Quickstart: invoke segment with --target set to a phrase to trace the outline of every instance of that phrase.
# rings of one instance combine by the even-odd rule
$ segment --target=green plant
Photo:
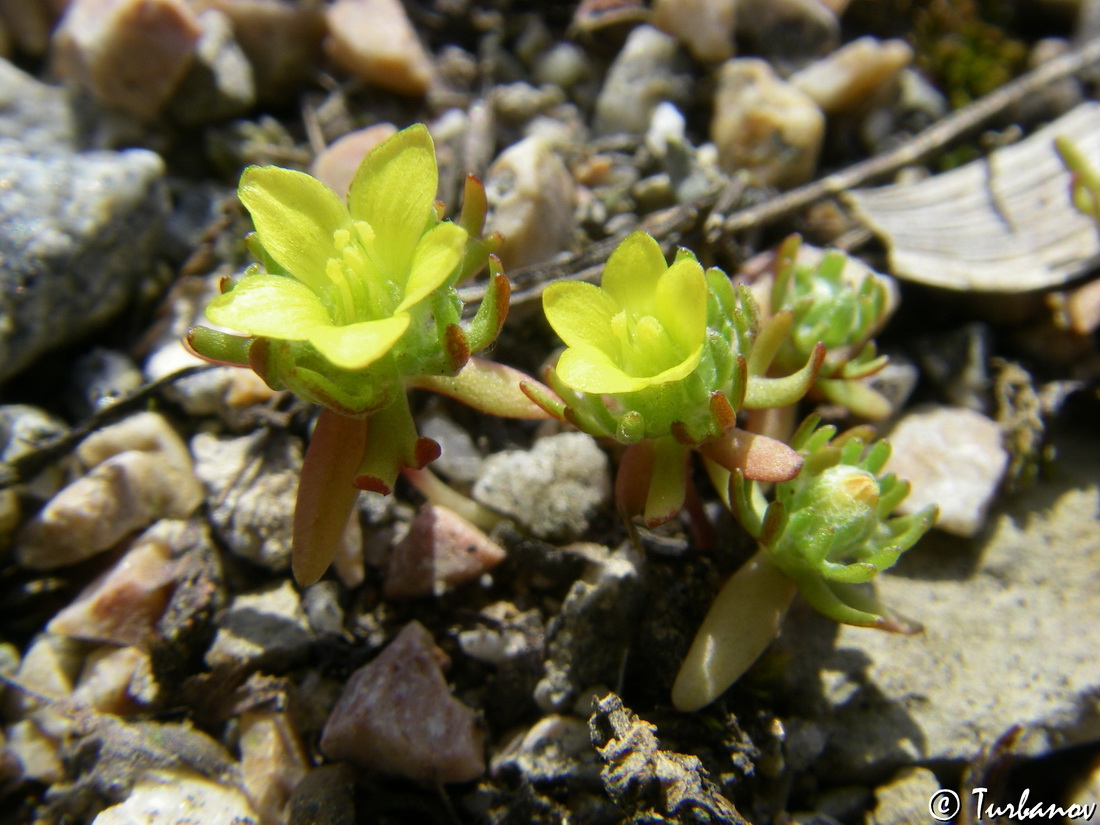
[[[248,244],[258,261],[237,281],[229,281],[207,308],[208,319],[243,336],[198,326],[189,331],[188,343],[196,353],[212,362],[252,367],[273,389],[287,389],[322,408],[305,458],[295,513],[292,568],[300,584],[315,582],[330,564],[360,490],[388,493],[402,468],[421,468],[440,454],[437,443],[418,436],[407,399],[407,387],[421,387],[449,394],[483,411],[534,419],[545,415],[519,392],[519,372],[470,357],[493,342],[507,316],[509,285],[492,253],[500,239],[480,239],[487,205],[481,182],[469,177],[458,223],[442,220],[442,206],[433,202],[439,180],[434,146],[426,128],[418,123],[385,140],[364,159],[350,187],[347,203],[310,175],[276,167],[248,167],[242,176],[238,194],[256,226]],[[489,264],[490,277],[486,297],[471,320],[465,324],[455,284]]]
[[[1055,147],[1064,164],[1071,174],[1071,184],[1070,195],[1075,208],[1084,215],[1092,218],[1100,230],[1100,172],[1091,163],[1075,142],[1064,136],[1055,137]]]
[[[784,377],[768,377],[767,372],[790,325],[791,313],[781,312],[764,322],[748,289],[735,290],[726,275],[716,268],[705,271],[691,252],[681,248],[669,267],[656,240],[641,231],[626,237],[609,258],[599,286],[573,282],[552,283],[544,293],[544,311],[549,322],[568,347],[546,377],[556,396],[533,384],[524,384],[525,391],[547,412],[591,434],[613,438],[626,446],[616,478],[616,503],[627,521],[640,514],[649,527],[666,521],[678,513],[686,499],[689,455],[695,450],[725,470],[740,469],[748,478],[776,482],[794,477],[801,463],[796,453],[780,441],[736,426],[737,411],[791,405],[806,393],[824,357],[824,347],[815,347],[800,370]]]
[[[872,442],[873,429],[859,426],[837,436],[835,426],[819,426],[819,419],[812,415],[793,436],[791,444],[805,460],[797,477],[776,485],[772,500],[768,503],[760,486],[734,471],[730,485],[731,508],[742,527],[758,541],[759,552],[727,581],[708,612],[679,673],[672,693],[675,706],[689,711],[706,705],[738,678],[755,661],[776,633],[796,588],[819,612],[839,622],[898,632],[914,632],[914,627],[894,615],[862,586],[889,567],[927,531],[936,517],[934,506],[906,516],[890,516],[907,494],[910,486],[891,474],[880,475],[890,453],[885,441]]]

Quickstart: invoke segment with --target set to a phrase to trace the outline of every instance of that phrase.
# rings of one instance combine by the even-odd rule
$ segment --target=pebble
[[[731,58],[734,52],[734,33],[738,0],[655,0],[653,6],[652,25],[684,43],[695,58],[705,62],[716,63]]]
[[[232,22],[225,14],[215,9],[200,12],[197,17],[201,31],[190,67],[168,105],[168,110],[173,119],[187,125],[197,125],[226,119],[244,114],[256,101],[256,91],[251,64],[234,37]]]
[[[234,787],[212,781],[190,770],[179,768],[146,772],[134,786],[125,801],[104,810],[92,821],[92,825],[144,825],[154,822],[158,825],[189,825],[219,822],[237,825],[261,825],[261,821],[243,793]]]
[[[832,782],[872,781],[909,765],[973,761],[1008,729],[1020,724],[1025,732],[1016,751],[1021,755],[1043,754],[1068,742],[1090,741],[1095,735],[1095,720],[1080,712],[1100,690],[1100,663],[1091,629],[1100,623],[1100,546],[1095,539],[1100,500],[1095,468],[1100,465],[1100,442],[1093,431],[1055,438],[1059,454],[1072,458],[1061,463],[1057,477],[1006,499],[979,538],[966,540],[932,531],[902,557],[895,569],[876,578],[876,597],[901,615],[924,624],[923,633],[907,637],[833,623],[796,601],[775,651],[790,668],[783,681],[793,693],[791,712],[823,721],[828,731],[827,746],[813,773]],[[951,443],[964,446],[966,436],[958,433]]]
[[[34,720],[26,719],[15,723],[6,729],[7,749],[19,764],[22,779],[34,781],[49,785],[60,782],[65,778],[65,771],[60,757],[57,739],[44,732]]]
[[[412,599],[444,594],[447,590],[477,579],[502,562],[506,556],[505,551],[475,526],[448,508],[430,504],[419,509],[406,535],[393,549],[390,556],[383,591],[386,598],[391,600]]]
[[[34,451],[40,446],[66,434],[68,428],[64,423],[40,409],[27,405],[2,405],[0,409],[0,462],[9,464]],[[0,490],[0,548],[7,548],[22,518],[21,496],[42,501],[48,499],[61,487],[63,480],[62,462],[53,464],[19,485]]]
[[[737,19],[738,39],[744,42],[745,49],[763,57],[785,76],[823,56],[835,51],[840,41],[840,29],[837,17],[822,0],[738,0]]]
[[[72,387],[68,394],[70,398],[68,405],[78,419],[82,419],[123,399],[140,388],[143,382],[142,374],[131,358],[124,353],[99,347],[95,347],[74,361],[72,376]]]
[[[500,452],[486,459],[482,475],[473,488],[472,495],[480,503],[515,520],[540,538],[569,540],[582,534],[609,500],[611,487],[609,461],[592,437],[582,433],[563,433],[539,439],[530,450],[513,450]]]
[[[328,31],[325,48],[329,56],[342,68],[370,84],[401,95],[422,96],[428,91],[432,80],[432,64],[399,0],[337,0],[325,9]]]
[[[591,735],[586,721],[572,716],[548,714],[518,736],[491,760],[491,770],[494,776],[520,775],[528,782],[536,786],[557,783],[570,787],[583,786],[598,786],[602,764],[598,755],[591,745]]]
[[[1008,455],[1000,426],[980,413],[967,408],[927,407],[915,408],[902,416],[886,436],[892,448],[892,455],[884,470],[912,483],[910,494],[898,508],[900,513],[914,513],[932,503],[939,507],[938,529],[960,536],[975,536],[983,529],[987,512],[998,490],[1008,464]]]
[[[152,672],[152,665],[148,651],[138,646],[115,647],[107,644],[90,652],[84,663],[80,676],[72,695],[74,705],[91,708],[100,712],[124,716],[129,716],[149,707],[157,698],[156,684]]]
[[[161,518],[187,518],[203,501],[202,487],[192,472],[190,456],[183,442],[163,417],[155,413],[140,413],[92,434],[77,447],[76,455],[89,471],[61,490],[17,533],[15,553],[19,564],[37,570],[48,570],[82,561],[117,544],[121,539]]]
[[[868,35],[849,43],[827,57],[815,62],[790,77],[788,81],[809,96],[825,114],[830,116],[848,113],[863,108],[882,91],[896,84],[900,72],[912,62],[914,55],[912,47],[902,39],[880,40]]]
[[[293,516],[302,463],[302,446],[299,439],[258,429],[248,435],[236,437],[199,433],[192,438],[191,446],[195,459],[194,473],[206,488],[210,521],[220,541],[235,555],[275,572],[287,571],[290,565]]]
[[[397,131],[393,124],[384,122],[348,133],[337,139],[318,154],[311,165],[309,173],[345,199],[350,185],[364,158],[370,151]]]
[[[171,562],[170,550],[154,528],[135,542],[133,546],[114,566],[93,582],[69,605],[61,610],[47,625],[48,632],[83,640],[122,645],[147,645],[151,642],[156,624],[165,610],[174,581],[174,567]]]
[[[930,801],[941,789],[940,781],[931,770],[921,767],[915,767],[902,770],[888,782],[875,790],[876,807],[867,815],[866,825],[927,825]]]
[[[297,93],[303,83],[314,75],[321,52],[321,43],[326,31],[325,21],[320,4],[292,2],[281,0],[188,0],[197,11],[213,9],[226,15],[231,22],[234,36],[250,63],[257,98],[263,102],[282,102]]]
[[[0,273],[0,316],[8,320],[0,330],[0,382],[24,368],[48,350],[83,337],[115,316],[150,282],[150,273],[155,271],[162,227],[169,210],[164,163],[155,153],[140,149],[112,152],[28,154],[10,141],[0,141],[0,180],[5,181],[4,197],[0,199],[0,254],[5,264]]]
[[[297,591],[287,578],[278,583],[270,585],[258,591],[235,596],[226,611],[217,620],[217,633],[205,657],[206,666],[213,668],[262,669],[275,672],[283,671],[303,661],[308,655],[314,636]]]
[[[595,126],[597,134],[606,135],[623,133],[642,134],[646,132],[654,108],[663,101],[680,102],[688,88],[686,78],[676,72],[677,45],[675,39],[651,26],[641,24],[632,31],[609,69],[596,101]]]
[[[482,454],[475,444],[468,431],[456,423],[447,415],[438,408],[420,415],[417,420],[418,432],[423,436],[435,440],[441,447],[441,455],[431,466],[433,471],[439,472],[453,482],[473,482],[480,476],[483,459]]]
[[[355,802],[354,773],[346,762],[320,766],[308,772],[296,787],[290,800],[287,825],[353,825],[357,822]]]
[[[450,694],[440,666],[446,657],[420,622],[411,621],[376,659],[353,673],[323,729],[320,748],[329,759],[347,761],[372,772],[406,777],[424,783],[468,782],[484,774],[484,734],[473,711]]]
[[[743,170],[750,171],[758,183],[786,189],[805,183],[814,176],[824,136],[825,117],[812,99],[796,87],[781,79],[765,61],[755,58],[734,58],[720,67],[714,101],[715,113],[710,125],[710,136],[717,148],[721,167],[730,174]]]
[[[71,0],[52,37],[51,48],[54,69],[59,76],[85,87],[103,104],[142,119],[151,119],[157,116],[176,90],[191,65],[202,30],[196,14],[184,0]]]
[[[0,138],[16,140],[29,149],[42,153],[71,151],[76,146],[76,118],[70,105],[66,91],[61,87],[47,85],[20,70],[6,60],[0,58]],[[26,10],[41,7],[33,3]]]
[[[574,183],[572,177],[548,141],[535,135],[515,143],[498,156],[486,173],[485,188],[490,208],[485,232],[500,231],[505,237],[498,254],[506,270],[544,261],[569,247],[573,230]]]
[[[265,823],[280,823],[286,821],[286,812],[293,790],[310,769],[310,763],[294,721],[287,713],[267,710],[245,711],[239,718],[239,743],[241,775],[245,789],[261,821]]]
[[[337,582],[325,579],[307,587],[302,594],[303,607],[313,631],[317,634],[341,635],[344,627],[345,615],[340,603],[340,587]]]
[[[544,676],[535,688],[535,700],[545,712],[561,712],[571,707],[578,696],[595,687],[618,684],[624,659],[631,642],[644,590],[640,558],[629,552],[611,553],[601,545],[574,545],[575,550],[592,559],[582,578],[573,584],[549,630]]]

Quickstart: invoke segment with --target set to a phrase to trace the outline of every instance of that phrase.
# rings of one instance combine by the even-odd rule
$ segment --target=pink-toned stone
[[[440,665],[445,656],[435,644],[431,635],[419,622],[411,621],[376,659],[354,673],[326,723],[321,740],[321,749],[331,760],[346,760],[373,772],[402,776],[426,783],[471,781],[484,773],[484,734],[478,725],[475,712],[451,696]]]
[[[49,632],[80,639],[124,645],[148,644],[153,634],[155,624],[163,613],[171,592],[175,570],[171,560],[169,546],[151,530],[136,543],[118,563],[85,589],[74,602],[57,614],[46,627]]]
[[[173,93],[189,68],[201,30],[196,15],[183,0],[72,0],[52,39],[55,70],[63,77],[82,84],[106,105],[142,118],[154,118]]]
[[[427,596],[476,579],[503,561],[506,555],[505,551],[475,526],[448,508],[430,504],[423,507],[415,517],[406,536],[394,548],[390,557],[384,589],[385,596],[390,599],[403,599]]]
[[[399,0],[336,0],[325,11],[329,34],[324,43],[327,53],[339,66],[375,86],[403,95],[420,96],[427,92],[432,80],[432,64]]]
[[[345,134],[323,150],[314,160],[310,170],[311,174],[342,197],[346,197],[350,185],[363,159],[369,151],[396,132],[396,127],[389,123],[380,123]]]

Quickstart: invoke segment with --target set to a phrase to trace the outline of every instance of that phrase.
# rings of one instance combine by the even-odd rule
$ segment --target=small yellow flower
[[[644,232],[636,232],[624,239],[609,258],[599,287],[586,283],[560,282],[549,285],[542,299],[547,320],[567,346],[555,369],[563,384],[579,392],[606,394],[629,393],[684,379],[700,364],[707,332],[707,286],[702,267],[692,255],[683,254],[669,267],[657,242]]]
[[[272,166],[247,168],[242,176],[238,195],[254,220],[258,242],[279,271],[256,272],[207,306],[207,316],[215,323],[254,337],[288,341],[308,341],[324,358],[340,369],[355,370],[366,368],[389,352],[410,327],[410,311],[458,271],[467,240],[467,231],[453,223],[439,221],[433,204],[439,178],[434,147],[427,129],[419,123],[394,135],[371,153],[360,168],[350,188],[346,205],[335,193],[307,174]]]

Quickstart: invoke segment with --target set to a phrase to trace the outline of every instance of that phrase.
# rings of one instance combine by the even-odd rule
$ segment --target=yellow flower
[[[277,271],[252,273],[206,308],[210,321],[254,337],[288,341],[308,341],[323,357],[340,369],[363,370],[389,352],[410,326],[410,311],[457,272],[467,240],[467,231],[452,222],[440,222],[434,207],[438,172],[433,142],[426,128],[419,123],[394,135],[374,150],[362,164],[350,188],[346,205],[335,193],[307,174],[271,166],[247,168],[242,176],[238,195],[254,220],[257,239]]]
[[[551,284],[543,294],[545,317],[567,346],[555,369],[562,383],[579,392],[606,394],[629,393],[686,378],[700,363],[707,332],[707,286],[702,267],[692,255],[682,253],[669,267],[657,242],[645,232],[636,232],[624,239],[609,258],[599,287],[587,283],[561,282]]]

